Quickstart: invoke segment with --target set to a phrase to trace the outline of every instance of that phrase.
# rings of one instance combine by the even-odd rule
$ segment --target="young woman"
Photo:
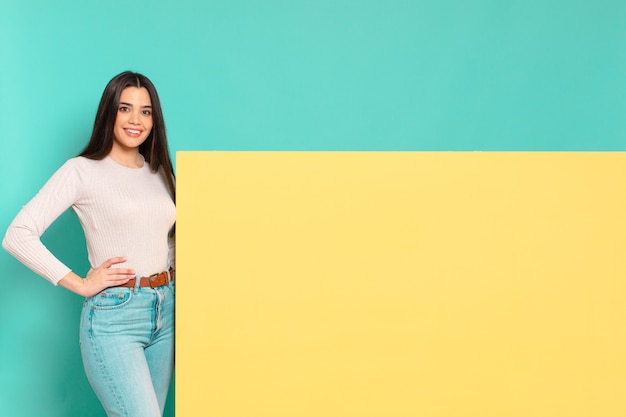
[[[51,282],[85,297],[80,326],[80,340],[82,357],[88,379],[110,417],[156,417],[162,415],[173,369],[174,344],[174,262],[175,184],[159,97],[153,83],[141,74],[125,72],[113,78],[105,88],[98,108],[90,141],[78,157],[70,159],[54,174],[37,194],[18,214],[10,226],[3,241],[4,248],[31,269]],[[91,268],[85,277],[79,276],[59,260],[42,244],[40,237],[52,222],[70,206],[76,212],[84,230]]]

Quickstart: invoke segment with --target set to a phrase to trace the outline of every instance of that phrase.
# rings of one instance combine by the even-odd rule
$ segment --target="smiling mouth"
[[[141,132],[140,130],[132,129],[125,129],[126,132],[131,135],[136,136],[141,134]]]

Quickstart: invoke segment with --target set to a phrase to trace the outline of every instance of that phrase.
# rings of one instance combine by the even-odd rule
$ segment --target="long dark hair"
[[[163,176],[173,200],[175,201],[175,193],[174,172],[170,157],[167,141],[165,124],[157,91],[152,82],[142,74],[126,71],[116,76],[109,81],[102,95],[98,108],[91,137],[88,143],[79,155],[94,160],[101,160],[109,154],[112,148],[114,140],[114,126],[117,115],[120,97],[123,90],[128,87],[146,88],[151,98],[153,126],[147,138],[139,147],[139,152],[149,164],[152,172],[160,172]]]

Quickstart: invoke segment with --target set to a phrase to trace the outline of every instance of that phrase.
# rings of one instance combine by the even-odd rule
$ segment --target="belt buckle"
[[[158,282],[156,282],[156,286],[155,283],[155,281],[157,281],[159,277],[161,273],[157,273],[157,274],[150,275],[148,278],[148,281],[151,288],[157,288],[160,286]]]

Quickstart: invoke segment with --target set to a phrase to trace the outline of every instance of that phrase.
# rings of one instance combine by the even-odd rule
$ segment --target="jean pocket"
[[[108,288],[99,293],[91,298],[89,301],[93,308],[97,310],[108,310],[122,308],[132,300],[132,290],[129,288]]]

